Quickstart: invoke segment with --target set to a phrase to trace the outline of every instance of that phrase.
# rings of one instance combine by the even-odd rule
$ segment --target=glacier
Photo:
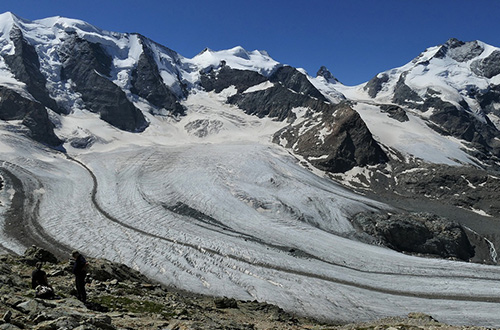
[[[64,253],[70,248],[80,250],[87,255],[124,263],[164,284],[204,294],[270,302],[290,311],[327,320],[367,320],[386,315],[404,315],[413,311],[428,313],[443,322],[492,326],[500,325],[497,308],[500,298],[498,267],[445,260],[421,258],[398,253],[387,248],[365,244],[348,238],[354,231],[348,219],[354,213],[364,211],[391,211],[390,207],[349,191],[323,176],[304,167],[287,150],[270,142],[271,135],[282,123],[266,119],[258,120],[223,102],[220,95],[199,91],[184,101],[190,113],[179,120],[151,117],[151,128],[140,134],[127,133],[105,124],[89,111],[79,111],[59,118],[63,123],[58,134],[62,135],[77,131],[92,135],[96,141],[90,149],[69,149],[65,154],[47,148],[12,132],[12,123],[1,123],[2,171],[6,186],[1,193],[2,210],[11,206],[17,194],[24,195],[22,227],[30,235],[47,242]],[[12,217],[2,214],[1,246],[3,250],[23,253],[23,238],[9,230]],[[216,119],[222,123],[221,129],[200,137],[186,129],[188,122]],[[12,185],[6,173],[20,182]],[[158,132],[176,132],[170,136]]]

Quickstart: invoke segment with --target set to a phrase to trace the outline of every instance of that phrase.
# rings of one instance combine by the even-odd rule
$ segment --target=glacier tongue
[[[115,142],[78,154],[73,152],[74,160],[49,150],[42,149],[22,137],[6,134],[2,141],[3,158],[11,165],[8,170],[28,185],[37,182],[37,189],[27,196],[25,206],[39,205],[28,227],[38,236],[53,238],[68,247],[80,249],[88,255],[125,263],[163,283],[202,293],[271,302],[291,311],[326,319],[366,320],[385,315],[402,315],[415,310],[429,313],[438,319],[447,322],[496,326],[500,324],[495,302],[500,301],[500,290],[494,285],[500,278],[496,267],[407,256],[382,247],[371,246],[342,237],[353,230],[347,217],[357,211],[383,209],[387,207],[352,193],[298,165],[296,160],[278,146],[249,138],[236,142],[198,139],[198,142],[162,144],[148,142],[139,134],[132,145]],[[6,247],[22,253],[22,247],[13,241]]]

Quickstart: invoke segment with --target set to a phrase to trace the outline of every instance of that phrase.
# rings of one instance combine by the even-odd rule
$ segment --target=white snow
[[[419,117],[407,112],[409,118],[409,122],[402,122],[389,118],[386,113],[381,112],[377,106],[361,103],[359,103],[353,107],[361,116],[376,140],[385,145],[393,147],[404,154],[416,157],[428,162],[453,165],[468,164],[474,164],[467,154],[462,150],[463,146],[460,140],[449,136],[442,136],[434,131]]]
[[[251,93],[259,91],[261,91],[274,87],[274,83],[273,83],[269,81],[266,81],[264,82],[248,88],[242,93]]]
[[[256,71],[268,77],[280,64],[274,60],[264,51],[255,50],[253,51],[248,51],[240,46],[238,46],[228,50],[214,51],[208,48],[193,58],[191,59],[186,59],[186,62],[194,65],[201,69],[212,67],[217,68],[221,65],[221,61],[225,61],[228,66],[234,69],[247,70]]]

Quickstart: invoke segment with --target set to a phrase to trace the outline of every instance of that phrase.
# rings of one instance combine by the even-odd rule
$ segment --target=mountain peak
[[[16,21],[21,20],[23,19],[13,13],[9,11],[8,11],[1,14],[0,15],[0,22],[7,21]]]
[[[452,37],[444,44],[446,45],[450,48],[454,48],[459,47],[465,44],[466,43],[462,41]]]
[[[19,25],[19,22],[23,20],[22,18],[21,18],[9,11],[6,12],[1,14],[0,15],[0,32],[3,34],[8,34],[12,26]]]
[[[450,38],[446,43],[441,46],[434,56],[436,58],[443,58],[448,57],[458,62],[466,62],[477,57],[483,53],[484,49],[482,44],[476,40],[474,41],[464,42],[455,38]]]
[[[279,63],[274,60],[265,52],[256,50],[252,51],[248,51],[241,46],[237,46],[231,49],[214,51],[213,49],[206,48],[201,52],[190,60],[191,63],[197,66],[202,70],[210,67],[217,68],[223,63],[234,69],[256,71],[268,77],[279,64]]]
[[[84,32],[90,32],[95,33],[106,34],[104,31],[91,24],[81,20],[77,19],[68,18],[60,16],[55,16],[33,21],[46,27],[54,28],[58,28],[62,30],[69,31],[76,31],[78,30]]]
[[[316,75],[317,77],[321,77],[325,78],[328,82],[333,83],[337,83],[339,82],[337,78],[335,78],[331,72],[324,66],[321,66]]]

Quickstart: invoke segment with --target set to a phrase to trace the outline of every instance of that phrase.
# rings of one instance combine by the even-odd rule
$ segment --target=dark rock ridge
[[[18,27],[14,26],[10,33],[10,37],[14,45],[15,51],[13,55],[7,55],[3,56],[6,63],[14,75],[16,79],[26,84],[27,91],[38,101],[45,106],[61,114],[63,110],[57,106],[56,101],[50,97],[46,87],[46,78],[40,71],[40,64],[38,56],[34,46],[29,44],[24,38],[22,32]]]
[[[22,120],[22,124],[30,130],[26,134],[34,140],[53,147],[60,146],[62,142],[54,133],[54,125],[50,120],[47,112],[44,106],[37,102],[30,100],[7,88],[0,86],[0,119],[5,121],[14,120]]]
[[[485,49],[476,41],[468,42],[464,42],[459,40],[455,38],[450,38],[446,43],[442,45],[438,51],[434,56],[436,58],[444,58],[447,56],[458,62],[466,62],[473,59],[481,54]]]
[[[402,252],[413,253],[444,258],[450,258],[468,261],[474,256],[475,252],[467,236],[463,227],[457,223],[429,214],[420,213],[388,215],[369,213],[362,213],[357,215],[352,219],[353,225],[369,235],[372,241],[382,245],[387,246],[397,251]]]
[[[167,87],[164,83],[155,60],[155,55],[152,49],[149,48],[145,38],[141,36],[140,40],[143,47],[143,51],[139,58],[136,68],[132,72],[130,92],[145,99],[158,108],[163,108],[170,112],[171,115],[185,115],[186,109],[179,103],[178,96]]]
[[[409,197],[414,196],[421,196],[425,195],[435,200],[439,200],[459,207],[474,210],[482,210],[488,214],[495,217],[500,217],[500,206],[497,201],[500,190],[500,177],[493,173],[488,173],[476,168],[463,168],[454,166],[438,165],[431,165],[433,166],[423,167],[419,170],[411,171],[403,171],[400,173],[393,173],[396,179],[392,188],[398,194]]]
[[[327,102],[325,97],[310,83],[306,76],[294,68],[288,66],[284,66],[279,68],[269,77],[269,81],[273,83],[273,87],[249,93],[241,93],[234,95],[228,99],[229,103],[237,105],[248,114],[256,115],[261,118],[266,116],[274,118],[281,121],[286,120],[292,120],[296,118],[295,114],[291,110],[300,107],[307,107],[320,112],[326,109],[330,106]]]
[[[82,99],[88,109],[96,113],[100,114],[101,119],[120,129],[133,132],[139,132],[144,130],[148,124],[141,111],[134,106],[127,98],[126,94],[116,85],[109,78],[111,69],[112,59],[100,45],[80,38],[73,34],[69,34],[59,51],[59,55],[62,63],[61,78],[65,80],[71,79],[74,85],[74,89],[81,94]]]
[[[261,83],[267,81],[267,78],[255,71],[233,69],[223,63],[220,69],[216,70],[210,67],[200,78],[200,85],[207,91],[214,91],[218,93],[231,86],[234,86],[240,94],[250,87]]]
[[[381,111],[387,113],[389,117],[399,121],[400,122],[405,122],[409,121],[408,115],[406,113],[403,108],[400,107],[396,105],[381,104],[380,107]]]
[[[291,125],[276,133],[273,140],[276,144],[286,142],[284,146],[293,150],[304,157],[317,168],[334,173],[343,172],[351,169],[355,166],[362,166],[378,164],[388,161],[388,157],[377,143],[357,112],[344,102],[336,106],[331,105],[317,116],[310,114],[310,118],[297,125]],[[305,132],[299,134],[300,130]]]
[[[317,77],[321,76],[322,77],[326,80],[331,83],[337,83],[339,82],[337,78],[335,78],[333,74],[324,66],[321,66],[316,75]]]
[[[275,71],[269,78],[270,81],[281,85],[289,89],[293,92],[316,99],[320,101],[327,101],[324,95],[320,91],[316,89],[303,73],[292,67],[288,66],[282,66]]]
[[[370,97],[375,98],[379,92],[380,92],[383,87],[385,83],[389,81],[389,76],[386,74],[379,74],[373,78],[364,85],[363,89],[366,90]]]
[[[487,57],[483,59],[479,59],[475,61],[471,64],[471,68],[474,73],[480,76],[483,76],[487,78],[491,78],[499,74],[500,74],[500,65],[499,67],[500,59],[500,50],[495,50]]]
[[[472,148],[474,148],[476,153],[474,156],[480,159],[486,163],[491,163],[492,160],[498,160],[500,157],[500,132],[488,118],[484,116],[484,122],[477,119],[477,117],[471,113],[460,109],[448,102],[444,101],[439,98],[429,98],[424,102],[424,106],[431,107],[439,110],[434,112],[430,117],[431,122],[439,126],[435,129],[445,135],[450,135],[471,143]]]

